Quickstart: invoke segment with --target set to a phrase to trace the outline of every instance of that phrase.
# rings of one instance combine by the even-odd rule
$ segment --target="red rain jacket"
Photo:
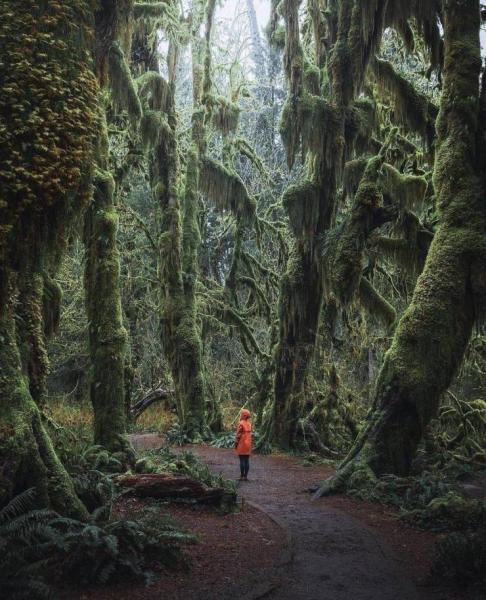
[[[241,419],[237,427],[236,434],[235,450],[237,455],[251,455],[252,436],[251,429],[251,424],[248,420],[250,417],[250,412],[244,408],[241,413]]]

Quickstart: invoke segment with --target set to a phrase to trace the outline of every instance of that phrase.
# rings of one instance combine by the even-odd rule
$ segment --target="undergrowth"
[[[50,598],[56,597],[60,586],[81,586],[133,580],[148,583],[154,578],[156,570],[162,566],[172,567],[184,561],[180,545],[194,541],[194,537],[183,531],[167,518],[163,518],[149,509],[135,521],[120,519],[101,523],[79,521],[63,517],[52,511],[36,509],[36,494],[34,489],[29,489],[11,500],[0,512],[0,597],[15,600]]]
[[[392,505],[399,509],[399,518],[413,526],[439,533],[432,565],[432,575],[463,585],[479,586],[486,580],[486,500],[467,497],[461,484],[462,479],[471,476],[471,466],[460,463],[452,464],[448,462],[442,470],[425,470],[413,477],[402,478],[390,475],[381,477],[370,485],[370,481],[358,476],[352,480],[348,494],[361,499],[376,501]]]

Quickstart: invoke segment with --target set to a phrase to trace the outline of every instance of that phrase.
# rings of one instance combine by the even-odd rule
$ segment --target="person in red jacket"
[[[240,421],[237,427],[235,443],[235,449],[236,453],[239,457],[240,463],[241,481],[247,481],[247,478],[249,470],[249,460],[251,452],[252,441],[251,424],[249,421],[251,414],[246,408],[241,411]]]

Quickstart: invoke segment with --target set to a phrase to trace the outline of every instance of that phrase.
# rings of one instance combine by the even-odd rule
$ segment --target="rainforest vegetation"
[[[251,411],[254,449],[263,460],[285,460],[316,473],[305,501],[318,508],[339,494],[357,506],[386,505],[401,526],[435,532],[430,578],[450,598],[483,598],[486,578],[486,67],[482,47],[486,7],[473,0],[0,0],[0,598],[87,597],[121,581],[147,583],[144,598],[160,598],[149,586],[187,563],[188,544],[205,542],[171,514],[173,501],[199,507],[210,520],[244,513],[245,489],[202,460],[206,451],[229,457],[240,410]],[[365,597],[387,597],[374,588]],[[257,502],[265,506],[263,486]]]

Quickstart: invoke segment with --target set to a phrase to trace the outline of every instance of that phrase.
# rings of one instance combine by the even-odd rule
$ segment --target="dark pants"
[[[247,477],[249,470],[249,455],[239,455],[241,476]]]

